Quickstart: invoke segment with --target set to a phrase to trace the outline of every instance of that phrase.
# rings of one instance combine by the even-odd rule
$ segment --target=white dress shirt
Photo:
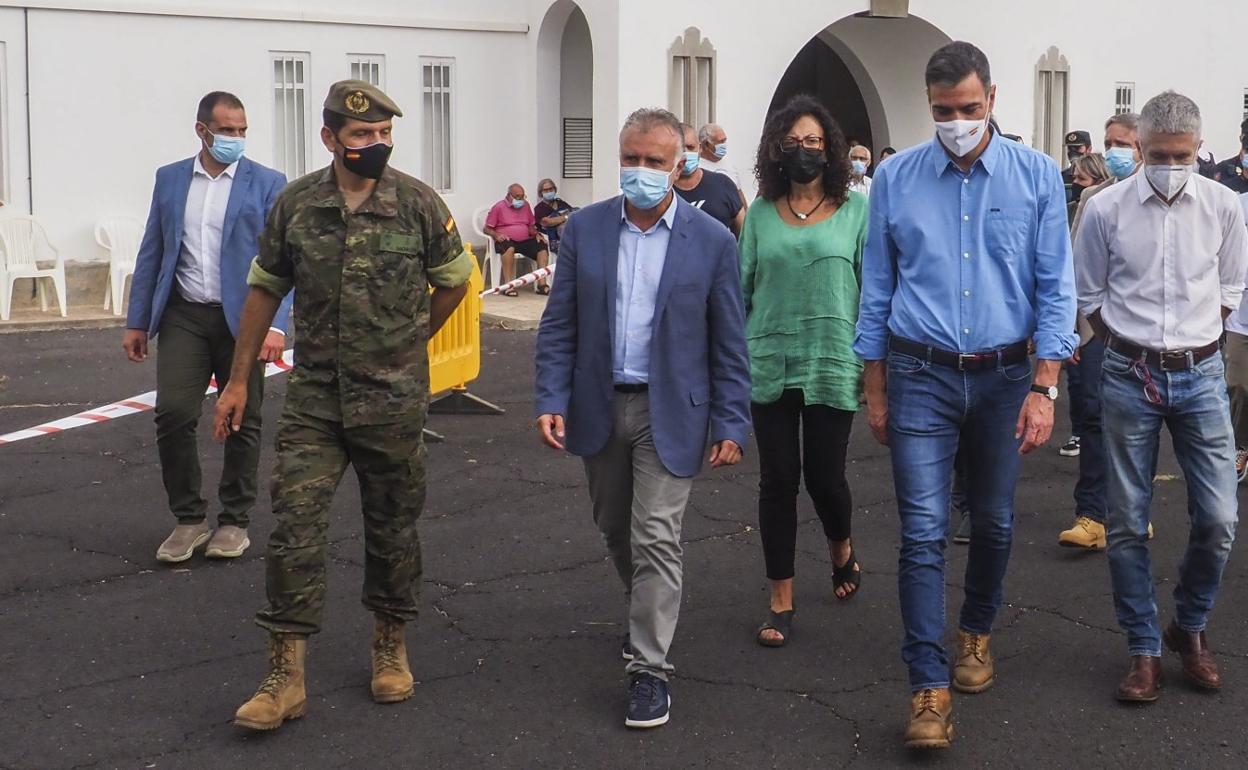
[[[1248,263],[1248,231],[1237,195],[1225,186],[1194,173],[1170,206],[1156,195],[1144,172],[1106,189],[1087,202],[1085,215],[1076,234],[1074,251],[1079,307],[1086,316],[1100,309],[1102,320],[1116,336],[1153,350],[1183,350],[1204,346],[1220,338],[1224,326],[1220,308],[1239,308],[1243,294]]]
[[[701,168],[717,172],[728,176],[739,189],[741,188],[741,182],[739,173],[733,164],[724,160],[709,160],[703,157],[698,161]]]
[[[1248,336],[1248,307],[1244,306],[1248,303],[1248,291],[1246,291],[1244,297],[1240,305],[1226,320],[1226,328],[1241,335]],[[1244,193],[1239,196],[1244,215],[1246,221],[1248,221],[1248,193]]]
[[[851,183],[848,188],[851,191],[858,192],[869,198],[872,179],[864,175]]]
[[[237,162],[230,165],[214,179],[206,170],[197,154],[194,163],[193,176],[189,187],[184,215],[181,249],[176,270],[178,288],[184,299],[192,303],[218,304],[222,302],[220,260],[224,222]]]

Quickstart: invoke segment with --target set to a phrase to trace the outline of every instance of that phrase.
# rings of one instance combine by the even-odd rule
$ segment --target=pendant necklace
[[[786,195],[786,204],[791,212],[799,221],[804,221],[812,214],[820,208],[826,199],[827,196],[826,191],[815,206],[806,213],[797,212],[793,207],[791,201],[791,195]]]

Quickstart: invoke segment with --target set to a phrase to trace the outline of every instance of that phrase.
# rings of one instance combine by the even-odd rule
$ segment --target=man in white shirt
[[[849,191],[858,192],[869,197],[872,180],[866,175],[871,163],[871,152],[866,146],[859,144],[849,148],[848,156],[851,166],[851,173]]]
[[[699,164],[701,168],[721,173],[729,177],[736,187],[741,199],[743,209],[748,208],[748,203],[742,189],[740,174],[732,163],[724,160],[728,152],[728,147],[726,133],[722,127],[714,123],[709,123],[702,126],[698,131],[700,158]]]
[[[1235,459],[1237,480],[1242,483],[1248,475],[1248,308],[1241,300],[1241,305],[1227,318],[1224,351],[1232,421],[1237,449]],[[1248,219],[1248,192],[1239,196],[1245,218]]]
[[[250,399],[241,429],[226,441],[222,477],[217,490],[221,506],[215,535],[206,520],[208,503],[201,494],[201,477],[196,430],[207,385],[214,376],[222,390],[227,384],[242,307],[248,289],[246,278],[269,207],[286,184],[284,175],[243,157],[247,125],[244,107],[235,95],[213,91],[200,101],[195,128],[201,146],[196,156],[158,169],[149,219],[136,261],[123,346],[129,359],[137,363],[146,360],[149,338],[159,337],[155,414],[161,470],[169,506],[178,523],[156,552],[158,562],[181,563],[207,541],[207,556],[222,558],[240,557],[250,543],[247,534],[249,511],[256,500],[260,439],[260,404],[263,392],[263,363],[277,360],[283,353],[291,296],[287,298],[275,320],[248,383]]]
[[[1206,691],[1221,688],[1221,678],[1204,634],[1234,538],[1237,519],[1235,450],[1222,357],[1218,354],[1224,319],[1241,303],[1248,264],[1248,234],[1238,199],[1230,190],[1194,173],[1201,129],[1199,108],[1189,98],[1167,91],[1151,99],[1141,111],[1138,136],[1144,169],[1132,178],[1103,191],[1090,200],[1076,236],[1074,253],[1080,309],[1106,344],[1102,386],[1102,429],[1107,458],[1108,552],[1117,620],[1126,634],[1132,664],[1116,690],[1119,701],[1153,702],[1159,695],[1161,643],[1180,654],[1186,680]],[[1168,428],[1187,483],[1191,530],[1175,589],[1175,618],[1163,634],[1160,629],[1149,556],[1148,523],[1161,426]]]

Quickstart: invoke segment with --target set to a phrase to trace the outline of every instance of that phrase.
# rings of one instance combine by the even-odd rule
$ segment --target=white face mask
[[[1157,192],[1161,194],[1168,200],[1173,199],[1184,187],[1193,172],[1193,166],[1189,165],[1146,165],[1145,172],[1147,179]]]
[[[954,120],[935,123],[938,138],[943,145],[957,157],[961,158],[967,155],[977,147],[982,139],[987,128],[987,118],[980,120]]]

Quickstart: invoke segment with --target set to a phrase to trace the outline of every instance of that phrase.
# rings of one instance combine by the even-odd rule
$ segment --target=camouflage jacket
[[[247,283],[281,297],[295,287],[295,364],[288,387],[287,408],[325,419],[339,421],[346,427],[390,423],[423,416],[429,397],[427,346],[430,320],[428,286],[453,288],[468,282],[472,266],[448,209],[438,195],[424,183],[387,167],[370,197],[354,212],[348,210],[331,166],[294,181],[272,206]]]

